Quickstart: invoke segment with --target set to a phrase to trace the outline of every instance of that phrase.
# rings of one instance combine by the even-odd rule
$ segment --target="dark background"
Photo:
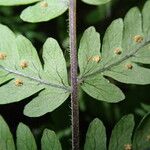
[[[80,127],[81,143],[81,147],[83,147],[87,128],[90,122],[96,117],[101,119],[106,127],[107,131],[108,138],[110,137],[111,131],[115,124],[123,115],[131,113],[135,115],[136,126],[145,113],[150,110],[150,85],[142,86],[122,84],[115,81],[111,81],[119,86],[126,95],[126,99],[120,103],[114,104],[105,103],[94,99],[90,97],[81,91],[79,95],[80,101]],[[17,103],[6,105],[0,105],[0,113],[5,119],[9,125],[12,132],[15,138],[16,129],[19,122],[23,122],[30,127],[36,138],[37,142],[40,148],[40,140],[44,128],[48,128],[55,131],[58,135],[63,146],[63,149],[66,150],[71,149],[71,131],[70,127],[71,119],[70,98],[60,107],[53,112],[38,118],[30,118],[23,115],[23,107],[33,98],[31,97],[29,98]],[[22,21],[19,17],[22,10],[28,6],[19,6],[17,7],[0,7],[0,23],[6,24],[8,26],[17,34],[20,33],[24,35],[29,38],[37,49],[40,56],[42,51],[42,46],[45,40],[49,37],[56,38],[59,42],[64,52],[67,61],[68,69],[70,64],[69,59],[68,36],[68,14],[66,13],[59,17],[48,22],[33,24],[27,23]],[[134,6],[138,6],[141,10],[145,1],[143,0],[112,0],[112,2],[102,6],[95,6],[87,5],[78,0],[77,26],[78,36],[78,42],[82,34],[87,27],[92,26],[96,27],[97,31],[101,33],[101,39],[104,34],[106,29],[113,19],[121,17],[123,18],[129,9]]]

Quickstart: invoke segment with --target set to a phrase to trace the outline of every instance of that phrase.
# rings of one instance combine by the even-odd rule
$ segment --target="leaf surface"
[[[138,150],[145,149],[143,150],[147,149],[146,150],[150,148],[150,113],[148,114],[143,118],[135,132],[133,139],[133,150]]]
[[[38,92],[44,88],[43,86],[39,85],[35,82],[31,81],[27,79],[21,78],[19,78],[21,77],[14,79],[0,87],[0,104],[6,104],[20,101]],[[19,83],[21,84],[20,86],[18,82],[22,82],[23,83]]]
[[[7,26],[0,24],[0,34],[1,32],[0,41],[0,65],[4,65],[3,64],[8,67],[12,67],[15,68],[15,66],[13,66],[17,63],[19,59],[19,55],[17,49],[15,41],[16,37],[15,35]]]
[[[90,124],[86,135],[86,141],[84,146],[84,150],[106,150],[106,133],[105,128],[102,122],[98,119],[94,119]]]
[[[128,115],[126,116],[125,116],[117,123],[112,132],[109,144],[109,150],[115,150],[128,149],[125,147],[131,147],[131,142],[132,144],[131,140],[132,134],[134,127],[134,120],[133,115]]]
[[[41,0],[0,0],[0,5],[7,6],[12,6],[19,5],[23,5],[33,3]]]
[[[68,84],[67,70],[66,66],[66,62],[63,55],[62,51],[58,43],[55,39],[51,38],[48,38],[43,47],[43,52],[44,68],[45,74],[46,74],[49,81],[51,81],[51,83],[61,84],[67,86]]]
[[[90,70],[89,70],[87,74],[83,74],[81,68],[80,70],[80,75],[79,77],[80,81],[83,81],[83,85],[86,80],[92,76],[97,76],[95,75],[100,74],[104,76],[110,77],[120,82],[131,84],[142,84],[140,85],[150,84],[150,70],[141,65],[142,64],[150,64],[149,58],[150,54],[149,42],[150,42],[149,36],[147,34],[149,31],[149,14],[145,12],[150,8],[150,1],[147,1],[143,9],[142,14],[140,11],[137,7],[130,9],[126,16],[124,20],[120,19],[117,19],[113,21],[106,31],[103,41],[102,45],[101,56],[101,60],[97,66],[92,68],[95,68]],[[89,66],[93,63],[89,62],[85,62],[85,66]],[[81,40],[80,45],[82,42],[82,45],[86,44],[86,42]],[[94,45],[92,41],[92,43],[88,42],[90,45],[89,47]],[[81,63],[79,63],[79,67],[82,67]],[[85,55],[83,52],[84,57],[86,56],[86,52]],[[96,38],[93,37],[94,41]],[[145,29],[143,28],[145,25]],[[80,53],[80,49],[79,47],[79,51]]]
[[[120,59],[122,55],[117,55],[117,51],[118,53],[119,54],[119,52],[122,53],[122,46],[123,30],[123,20],[121,19],[116,19],[116,21],[115,19],[107,29],[105,33],[105,35],[103,40],[102,49],[102,61],[103,67],[107,66],[107,65],[115,62],[117,60],[115,59]]]
[[[108,2],[110,2],[110,0],[81,0],[84,2],[88,4],[95,5],[100,5],[104,4]]]
[[[142,28],[142,16],[138,8],[135,7],[130,10],[127,14],[124,20],[124,30],[119,32],[123,33],[122,37],[123,37],[120,42],[122,43],[122,47],[119,45],[121,52],[121,54],[116,56],[116,61],[115,59],[112,63],[110,60],[110,65],[108,65],[109,61],[108,61],[107,65],[104,66],[105,68],[104,74],[117,80],[124,83],[139,84],[148,84],[150,83],[150,79],[149,77],[150,73],[149,69],[144,68],[142,67],[138,64],[135,62],[141,62],[139,63],[147,64],[149,63],[147,58],[149,55],[149,51],[145,36],[144,35]],[[113,35],[112,33],[111,39],[114,38],[114,34],[118,31],[114,31]],[[106,43],[113,43],[109,40],[110,42]],[[116,29],[118,29],[116,24]]]
[[[100,100],[113,103],[116,102],[120,101],[124,99],[124,95],[120,89],[116,86],[113,84],[112,84],[106,79],[100,75],[96,75],[92,77],[86,79],[82,85],[83,86],[81,86],[84,91],[94,98],[98,100]]]
[[[128,60],[129,61],[126,61],[117,66],[114,67],[110,70],[104,72],[104,75],[111,77],[118,81],[125,83],[134,84],[138,84],[142,85],[149,84],[150,82],[150,70],[146,68],[140,66]],[[132,69],[128,69],[128,65],[130,66],[131,63],[132,65]]]
[[[41,140],[41,144],[42,150],[62,150],[61,145],[56,135],[53,131],[46,129],[45,129],[43,133],[42,139]]]
[[[68,78],[67,74],[66,63],[61,49],[59,45],[56,40],[52,38],[48,38],[43,47],[43,55],[44,65],[43,67],[39,58],[36,50],[30,41],[22,35],[16,36],[14,34],[10,29],[3,25],[0,25],[0,30],[3,36],[0,39],[0,85],[1,83],[0,90],[0,104],[6,104],[20,101],[35,94],[39,92],[39,97],[35,97],[35,100],[29,104],[30,109],[26,109],[25,113],[34,116],[39,116],[52,111],[61,105],[68,97],[70,93],[70,88],[68,82]],[[44,100],[41,106],[41,99]],[[32,115],[31,111],[35,112],[38,114],[33,113]],[[37,108],[39,110],[37,113]],[[35,108],[32,107],[35,106]]]
[[[65,93],[63,90],[57,89],[57,90],[55,89],[49,88],[43,91],[35,98],[28,104],[26,106],[24,110],[24,114],[31,117],[38,117],[43,115],[48,112],[51,112],[61,105],[68,97],[69,95],[69,93]]]
[[[87,29],[84,33],[81,39],[79,49],[78,58],[80,70],[80,75],[82,76],[87,75],[92,72],[99,67],[99,63],[101,59],[100,48],[100,37],[99,33],[97,33],[94,27],[91,27]]]
[[[7,124],[4,119],[0,116],[0,149],[3,150],[15,150],[15,147],[12,135]]]
[[[17,150],[37,150],[37,148],[35,140],[33,135],[28,127],[22,123],[20,123],[17,129]]]
[[[1,72],[0,76],[2,76],[1,81],[1,83],[5,82],[8,80],[12,79],[11,81],[7,83],[0,87],[0,104],[5,104],[19,101],[24,99],[38,92],[44,88],[39,82],[35,82],[34,78],[35,79],[39,79],[39,74],[42,69],[42,67],[35,49],[29,40],[22,36],[21,35],[16,37],[12,32],[12,31],[5,26],[4,25],[0,25],[0,31],[1,29],[3,36],[4,34],[3,38],[1,38],[0,42],[4,42],[1,44],[2,54],[6,54],[6,58],[1,60],[0,61],[0,66]],[[8,39],[5,39],[5,35],[6,37],[8,34]],[[26,66],[23,66],[25,62]]]
[[[21,14],[21,19],[25,21],[34,23],[37,22],[49,21],[50,20],[57,17],[65,12],[68,8],[68,0],[46,0],[42,1],[32,6],[30,6],[24,10]]]
[[[148,13],[150,9],[150,0],[147,0],[145,4],[144,5],[142,12],[143,20],[143,28],[144,34],[146,38],[145,37],[146,41],[149,41],[150,39],[150,13]]]

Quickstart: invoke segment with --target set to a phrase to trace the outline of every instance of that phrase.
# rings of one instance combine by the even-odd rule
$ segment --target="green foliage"
[[[84,91],[95,99],[113,103],[118,102],[124,99],[124,95],[120,89],[108,80],[111,78],[123,83],[132,84],[142,84],[140,85],[150,84],[150,69],[146,68],[143,64],[150,64],[150,13],[148,13],[150,9],[150,0],[145,3],[142,13],[137,7],[132,8],[127,14],[124,19],[117,19],[113,21],[106,31],[102,43],[101,43],[99,34],[94,27],[90,27],[84,32],[79,45],[78,57],[80,73],[78,79],[78,84]],[[30,41],[22,35],[16,35],[7,27],[1,24],[0,25],[0,31],[1,35],[0,40],[0,104],[7,104],[20,101],[33,95],[33,100],[26,105],[24,109],[24,114],[30,117],[39,117],[58,108],[70,95],[71,89],[68,83],[68,77],[66,63],[61,49],[57,41],[52,38],[48,38],[43,47],[43,53],[42,57],[44,64],[42,64],[36,50]],[[113,129],[109,144],[109,150],[131,149],[132,146],[136,150],[146,149],[150,148],[150,114],[148,114],[143,119],[136,130],[132,140],[134,125],[134,120],[132,115],[124,116]],[[68,10],[69,0],[47,0],[38,2],[39,0],[14,1],[0,0],[0,5],[10,6],[11,5],[22,5],[37,2],[36,4],[27,8],[22,12],[21,17],[24,21],[35,23],[36,22],[41,22],[50,20],[59,16]],[[86,150],[98,149],[106,150],[106,132],[103,124],[100,120],[96,119],[90,124],[86,137],[86,140],[84,148]],[[18,150],[36,150],[37,148],[35,140],[29,128],[22,123],[18,125],[16,145]],[[15,145],[9,129],[2,117],[0,117],[0,149],[5,150],[15,150]],[[62,150],[61,145],[55,133],[52,131],[45,129],[41,141],[41,150]],[[82,0],[83,2],[94,5],[102,5],[110,0]],[[149,105],[142,105],[144,110],[149,111]]]
[[[125,116],[117,123],[112,132],[112,133],[109,144],[109,150],[117,150],[126,149],[124,148],[126,144],[131,145],[132,143],[131,139],[134,127],[134,119],[132,115],[129,115]]]
[[[143,51],[143,47],[147,45],[148,43],[147,44],[148,39],[147,39],[145,34],[143,32],[142,25],[143,27],[145,22],[142,21],[142,17],[140,11],[139,12],[138,8],[132,8],[127,14],[124,20],[124,29],[122,25],[122,29],[123,28],[121,32],[123,38],[120,38],[120,41],[122,45],[122,47],[121,48],[119,44],[118,47],[122,52],[123,53],[118,57],[118,62],[116,61],[112,61],[111,66],[109,69],[104,72],[104,74],[117,80],[124,83],[141,84],[149,84],[150,80],[149,76],[150,74],[150,70],[142,67],[136,63],[135,59],[138,58],[140,59],[140,63],[144,63],[146,62],[139,58],[141,57],[145,60],[144,55],[140,56],[141,51]],[[113,35],[114,33],[114,37],[118,37],[118,35],[115,35],[116,31],[115,33],[115,28],[117,29],[118,24],[112,23],[114,30],[112,33]],[[115,38],[107,40],[107,42],[111,40],[116,39],[117,38]],[[149,53],[149,49],[145,49],[146,52]],[[116,55],[116,60],[117,60],[117,56]],[[119,59],[119,57],[120,57],[122,58]]]
[[[61,145],[55,133],[52,131],[45,129],[43,133],[43,135],[41,141],[42,150],[62,150]]]
[[[43,59],[45,63],[44,66],[44,70],[45,76],[42,72],[41,76],[52,83],[53,84],[57,85],[68,86],[69,88],[67,76],[66,63],[60,47],[59,46],[56,40],[49,38],[45,43],[43,49]],[[64,91],[61,89],[56,89],[48,87],[42,92],[31,102],[25,107],[24,114],[25,114],[32,117],[33,116],[35,117],[40,116],[46,113],[46,112],[50,112],[52,111],[59,106],[68,98],[69,94],[69,93]]]
[[[101,100],[109,102],[116,102],[124,99],[124,95],[123,94],[116,86],[112,84],[107,80],[100,75],[97,75],[84,79],[84,76],[87,76],[99,69],[100,65],[101,58],[100,49],[100,37],[99,33],[97,33],[93,27],[89,27],[84,33],[80,43],[79,50],[78,58],[79,62],[80,72],[81,79],[83,76],[83,83],[81,86],[83,90],[93,97],[99,100]]]
[[[60,89],[56,89],[48,87],[48,89],[43,91],[28,104],[26,105],[24,110],[24,114],[30,117],[37,117],[41,116],[46,113],[49,112],[51,112],[58,107],[68,98],[69,95],[70,94]]]
[[[150,147],[150,113],[148,114],[144,117],[139,125],[136,130],[134,135],[133,142],[133,149],[138,150],[145,149],[149,149]]]
[[[21,150],[37,150],[37,147],[36,142],[32,133],[29,128],[25,124],[21,123],[18,126],[17,130],[16,149],[15,146],[12,135],[7,124],[4,119],[0,116],[0,149],[3,150],[16,150],[14,149]],[[43,135],[41,141],[41,149],[44,150],[61,150],[61,146],[59,141],[56,135],[53,131],[46,129],[45,129],[43,133]]]
[[[149,64],[149,57],[150,53],[149,44],[149,38],[150,34],[148,34],[150,29],[146,26],[149,26],[150,22],[146,19],[150,16],[145,13],[150,6],[150,0],[145,5],[143,9],[142,15],[137,7],[133,8],[129,11],[125,17],[124,21],[121,19],[117,19],[113,21],[106,31],[100,51],[100,43],[99,45],[100,40],[98,34],[93,27],[90,28],[85,31],[82,38],[81,38],[78,57],[79,63],[80,73],[79,80],[82,84],[81,86],[85,92],[86,92],[94,98],[109,102],[116,102],[123,99],[123,95],[120,90],[115,87],[111,88],[112,84],[107,83],[103,84],[105,79],[100,76],[107,76],[112,78],[120,82],[132,84],[150,84],[150,70],[140,65],[141,64]],[[143,26],[148,29],[144,32]],[[115,94],[111,93],[117,93]]]
[[[0,117],[0,149],[3,150],[15,150],[15,146],[14,143],[13,138],[10,131],[8,126],[1,116]]]
[[[35,141],[34,137],[31,132],[29,128],[25,125],[22,123],[20,123],[17,129],[17,150],[37,150],[36,142]]]
[[[28,4],[36,2],[39,2],[35,4],[35,5],[27,7],[26,9],[22,11],[21,16],[20,16],[22,20],[29,22],[36,23],[34,22],[39,22],[48,21],[59,16],[65,12],[68,8],[69,1],[67,0],[35,0],[4,0],[0,0],[0,5],[5,6],[25,5]]]
[[[21,78],[14,80],[16,79],[13,79],[6,84],[0,87],[0,100],[1,98],[0,104],[6,104],[20,101],[36,93],[42,89],[41,86],[37,86],[37,83],[30,81],[27,79],[22,78],[20,77]],[[16,84],[24,84],[22,85],[14,85]]]
[[[139,125],[134,134],[133,141],[132,138],[134,126],[134,120],[133,115],[127,115],[122,118],[116,125],[113,130],[112,133],[109,144],[109,150],[131,149],[132,148],[136,150],[146,149],[150,147],[150,142],[149,144],[150,138],[150,130],[149,126],[150,122],[150,114],[148,113],[142,120]],[[102,122],[98,119],[94,119],[90,124],[86,135],[86,139],[84,147],[84,150],[107,150],[106,143],[106,133],[105,128]],[[36,142],[32,133],[28,127],[22,123],[18,124],[17,133],[16,146],[17,150],[37,150]],[[15,146],[13,138],[8,126],[4,119],[0,116],[0,149],[5,150],[15,150]],[[42,136],[41,141],[41,149],[44,150],[62,150],[61,145],[56,135],[53,131],[46,129],[45,129]]]
[[[135,132],[133,142],[132,139],[134,128],[134,120],[133,115],[127,115],[122,118],[116,125],[113,130],[112,133],[109,144],[109,150],[121,150],[132,149],[133,147],[133,150],[145,150],[149,148],[150,148],[150,142],[149,144],[150,138],[150,126],[149,128],[150,122],[150,114],[147,114],[142,120]],[[87,132],[85,147],[84,149],[87,150],[106,150],[106,137],[105,128],[100,120],[96,119],[90,124],[90,125]]]
[[[24,99],[40,91],[41,91],[41,94],[45,96],[45,102],[41,100],[39,94],[38,100],[34,101],[26,107],[25,113],[32,117],[42,115],[55,109],[65,101],[69,95],[70,91],[69,84],[68,86],[67,76],[66,63],[63,56],[62,52],[57,42],[53,38],[49,38],[44,45],[43,51],[44,69],[42,66],[36,51],[30,41],[24,37],[20,35],[16,37],[5,25],[0,25],[0,30],[2,34],[0,42],[0,57],[1,55],[0,64],[0,69],[2,72],[2,77],[1,81],[2,86],[0,88],[0,93],[1,104],[5,104],[19,101]],[[51,105],[48,105],[47,101],[51,103]],[[47,99],[46,95],[51,95],[47,97],[50,99]],[[34,113],[37,109],[39,112]],[[56,91],[53,94],[52,91]],[[2,83],[7,83],[3,85]],[[39,109],[40,105],[42,107]],[[7,78],[4,76],[8,76]],[[7,80],[12,79],[9,81]],[[50,69],[47,68],[50,67]],[[34,106],[34,108],[31,107]],[[30,108],[30,110],[27,109]],[[41,104],[42,101],[42,106]]]
[[[29,22],[33,23],[42,22],[48,21],[57,17],[64,13],[66,11],[67,11],[69,3],[69,0],[35,0],[12,0],[14,1],[6,0],[0,0],[0,5],[4,6],[8,6],[23,5],[29,4],[37,2],[39,2],[35,4],[35,5],[27,7],[27,8],[23,10],[20,16],[23,21]],[[81,0],[84,2],[88,4],[95,5],[101,5],[106,3],[110,1],[111,0]]]
[[[90,124],[87,132],[85,146],[84,145],[84,150],[106,150],[106,133],[105,128],[102,122],[98,119],[94,119]]]
[[[150,84],[150,70],[139,65],[139,63],[146,64],[150,64],[149,59],[150,51],[148,41],[149,43],[149,23],[146,19],[150,16],[145,12],[149,8],[150,2],[149,0],[145,5],[141,14],[138,8],[132,8],[127,14],[124,20],[120,19],[114,20],[108,28],[105,34],[102,45],[100,41],[100,36],[93,27],[88,28],[84,33],[80,41],[78,57],[80,73],[78,80],[83,90],[88,94],[96,99],[112,103],[120,101],[124,99],[124,95],[119,88],[108,81],[105,76],[111,77],[123,83],[142,84]],[[56,40],[52,38],[48,38],[43,47],[43,56],[44,64],[43,67],[35,49],[30,41],[21,35],[16,36],[10,29],[3,25],[0,25],[1,38],[0,39],[0,81],[1,85],[0,90],[0,104],[6,104],[20,101],[34,94],[38,94],[30,103],[25,106],[24,114],[31,117],[36,117],[41,116],[56,109],[58,107],[69,97],[71,88],[69,87],[66,63],[61,49]],[[44,6],[48,7],[52,4],[56,9],[51,8],[50,11],[55,9],[59,10],[59,7],[55,5],[58,4],[62,10],[62,2],[67,6],[66,1],[55,1],[47,2],[43,1],[38,4],[32,8]],[[43,19],[42,15],[37,15]],[[67,8],[65,6],[64,12]],[[40,10],[37,11],[39,14]],[[48,14],[52,13],[45,13]]]
[[[97,33],[94,27],[91,27],[86,30],[85,31],[82,37],[80,42],[78,55],[78,59],[80,70],[80,76],[84,76],[89,74],[90,73],[94,72],[95,70],[99,68],[99,63],[98,65],[97,61],[100,61],[101,54],[100,53],[100,45],[101,45],[100,41],[100,37],[99,33]],[[96,57],[91,57],[94,56]]]
[[[95,99],[102,100],[107,102],[111,102],[112,103],[120,101],[124,99],[124,95],[120,89],[116,86],[113,84],[112,84],[106,79],[102,76],[100,75],[95,75],[95,76],[87,78],[84,82],[81,87],[82,87],[83,90],[91,96],[95,98]]]
[[[149,39],[150,41],[150,35],[149,37],[150,33],[150,28],[149,30],[150,26],[150,22],[149,24],[150,17],[150,13],[148,13],[150,8],[150,0],[147,0],[142,11],[143,19],[143,31],[145,36],[148,42]]]
[[[33,6],[31,6],[27,8],[23,11],[21,15],[21,19],[28,22],[41,22],[50,20],[57,17],[58,16],[59,16],[65,12],[68,8],[68,0],[45,0],[47,1],[42,1],[38,3]]]
[[[110,2],[110,0],[81,0],[84,2],[88,4],[95,5],[100,5],[104,4],[108,2]]]
[[[15,5],[13,6],[18,5],[23,5],[33,3],[41,0],[12,0],[14,1],[10,0],[0,0],[0,5],[5,6],[11,6]]]

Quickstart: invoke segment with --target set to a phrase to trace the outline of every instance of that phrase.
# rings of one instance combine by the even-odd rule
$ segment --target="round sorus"
[[[20,62],[20,67],[23,69],[27,68],[29,65],[28,61],[24,60]]]
[[[1,52],[0,53],[0,60],[2,60],[6,59],[7,55],[5,53]]]
[[[41,8],[47,8],[48,7],[48,3],[46,1],[42,1],[40,4]]]
[[[137,43],[141,43],[143,40],[144,39],[143,36],[139,35],[135,35],[137,36],[134,36],[133,40]]]
[[[15,82],[15,86],[22,86],[23,85],[23,81],[19,79],[16,79]]]

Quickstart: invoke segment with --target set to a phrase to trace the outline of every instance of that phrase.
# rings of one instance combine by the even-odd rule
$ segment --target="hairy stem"
[[[79,150],[79,113],[78,98],[77,75],[77,55],[76,38],[76,0],[70,0],[69,7],[69,29],[70,43],[70,47],[71,55],[70,53],[71,61],[71,86],[72,88],[71,99],[72,119],[72,150]]]

